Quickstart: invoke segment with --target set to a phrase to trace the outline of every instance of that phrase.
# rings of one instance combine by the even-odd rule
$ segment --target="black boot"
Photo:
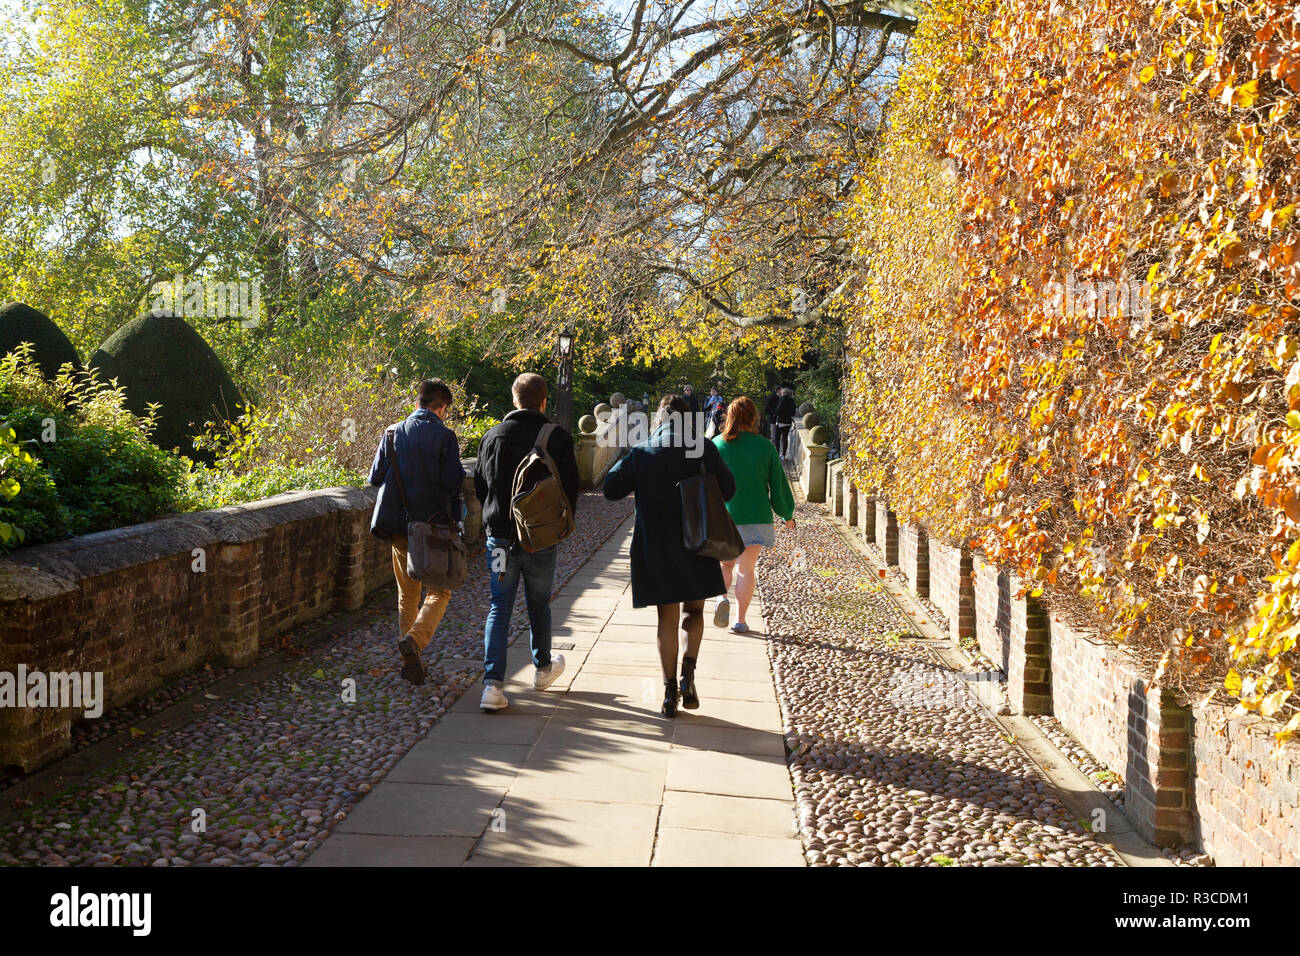
[[[696,659],[685,655],[682,662],[682,676],[680,680],[680,690],[682,706],[686,709],[693,710],[699,708],[699,701],[694,682]]]
[[[672,718],[677,715],[678,691],[677,682],[673,679],[665,679],[664,683],[665,689],[665,698],[663,703],[662,712],[665,717]]]

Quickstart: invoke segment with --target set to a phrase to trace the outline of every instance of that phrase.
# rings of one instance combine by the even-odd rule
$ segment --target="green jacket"
[[[792,519],[794,511],[794,498],[777,450],[771,441],[755,433],[743,432],[732,441],[727,441],[721,434],[712,440],[736,480],[737,492],[725,505],[737,525],[754,524],[772,524],[773,510],[784,520]]]

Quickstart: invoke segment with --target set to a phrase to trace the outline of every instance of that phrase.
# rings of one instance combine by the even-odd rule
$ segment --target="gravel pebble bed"
[[[111,766],[85,777],[64,794],[12,813],[0,825],[0,865],[145,865],[160,866],[299,865],[465,690],[481,679],[481,637],[488,599],[486,562],[472,561],[470,579],[455,595],[427,656],[430,680],[418,689],[400,679],[394,607],[370,611],[371,621],[291,662],[282,672],[233,699],[208,701],[182,726],[146,736]],[[560,547],[556,579],[559,587],[631,515],[631,501],[609,502],[595,493],[580,500],[578,531]],[[526,634],[526,615],[516,612],[514,635]],[[355,681],[355,704],[343,700],[346,680]],[[202,816],[203,833],[192,826]]]
[[[799,503],[797,531],[778,534],[776,547],[763,552],[761,579],[771,658],[782,708],[785,735],[806,858],[810,865],[1123,866],[1122,861],[1068,812],[1054,789],[977,705],[965,685],[923,647],[909,640],[907,623],[859,556],[840,538],[818,506]]]

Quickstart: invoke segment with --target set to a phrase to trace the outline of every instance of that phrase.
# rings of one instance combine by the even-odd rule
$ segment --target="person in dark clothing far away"
[[[726,594],[720,562],[687,551],[683,542],[681,495],[677,483],[704,470],[716,476],[724,501],[736,493],[736,480],[712,442],[703,442],[700,455],[689,455],[685,436],[679,433],[689,413],[686,401],[672,394],[661,399],[658,426],[649,440],[637,445],[609,471],[603,486],[606,498],[617,501],[635,492],[636,502],[634,531],[631,547],[631,579],[634,607],[657,606],[657,639],[665,687],[662,714],[675,718],[679,698],[688,710],[699,706],[693,679],[704,632],[704,606],[706,598]],[[678,622],[687,639],[680,688],[677,681]]]
[[[534,448],[541,430],[547,423],[547,381],[535,373],[523,373],[511,385],[515,409],[481,439],[474,484],[482,506],[489,571],[490,605],[485,627],[484,680],[480,709],[495,711],[509,706],[504,692],[509,626],[519,582],[522,577],[530,627],[530,644],[534,669],[533,689],[546,690],[566,668],[563,655],[550,653],[552,624],[550,604],[558,545],[530,553],[520,547],[511,507],[515,475],[520,464]],[[579,479],[572,437],[565,429],[555,427],[545,447],[555,463],[562,486],[576,515]]]
[[[398,588],[399,631],[398,649],[403,661],[401,676],[414,685],[424,684],[427,674],[420,656],[431,641],[450,601],[451,591],[434,588],[421,600],[421,583],[407,575],[407,525],[410,520],[422,521],[443,512],[454,522],[464,522],[462,490],[465,473],[461,464],[458,439],[442,420],[454,400],[450,389],[442,380],[421,380],[417,391],[418,407],[408,418],[389,427],[381,439],[369,474],[369,484],[380,487],[372,518],[371,533],[391,543],[393,568]],[[388,433],[392,433],[397,469],[401,474],[411,512],[404,510],[387,446]]]
[[[683,397],[692,415],[697,415],[700,411],[700,407],[698,399],[694,392],[693,387],[689,384],[684,386],[682,398]]]
[[[780,389],[779,387],[770,394],[766,400],[763,411],[764,426],[768,437],[775,444],[776,440],[775,423],[776,410],[780,400],[779,395]]]
[[[796,411],[792,388],[784,387],[780,390],[780,397],[775,410],[776,432],[776,438],[775,443],[779,454],[784,460],[788,450],[790,432]]]

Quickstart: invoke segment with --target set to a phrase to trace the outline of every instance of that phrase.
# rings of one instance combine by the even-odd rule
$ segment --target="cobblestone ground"
[[[798,505],[796,533],[779,532],[776,547],[763,553],[760,581],[768,617],[769,649],[775,673],[806,856],[810,865],[1044,865],[1121,866],[1119,858],[1067,810],[1031,762],[978,706],[964,684],[922,646],[910,643],[906,618],[872,579],[862,558],[840,538],[819,505]]]
[[[485,560],[472,560],[470,579],[455,595],[426,658],[430,665],[430,681],[417,689],[399,679],[395,607],[373,611],[370,622],[304,656],[267,681],[233,699],[204,698],[193,704],[195,718],[153,737],[143,733],[136,748],[60,797],[15,811],[0,822],[0,865],[297,865],[315,850],[337,823],[481,674],[482,629],[488,597]],[[611,502],[590,493],[580,501],[578,532],[562,545],[557,565],[557,589],[631,514],[631,501]],[[341,690],[347,677],[356,681],[356,703],[345,702]],[[526,633],[526,617],[516,609],[515,634]],[[158,698],[171,703],[177,692],[165,689]],[[201,817],[207,829],[195,833],[193,822]],[[528,652],[517,644],[511,659]]]

